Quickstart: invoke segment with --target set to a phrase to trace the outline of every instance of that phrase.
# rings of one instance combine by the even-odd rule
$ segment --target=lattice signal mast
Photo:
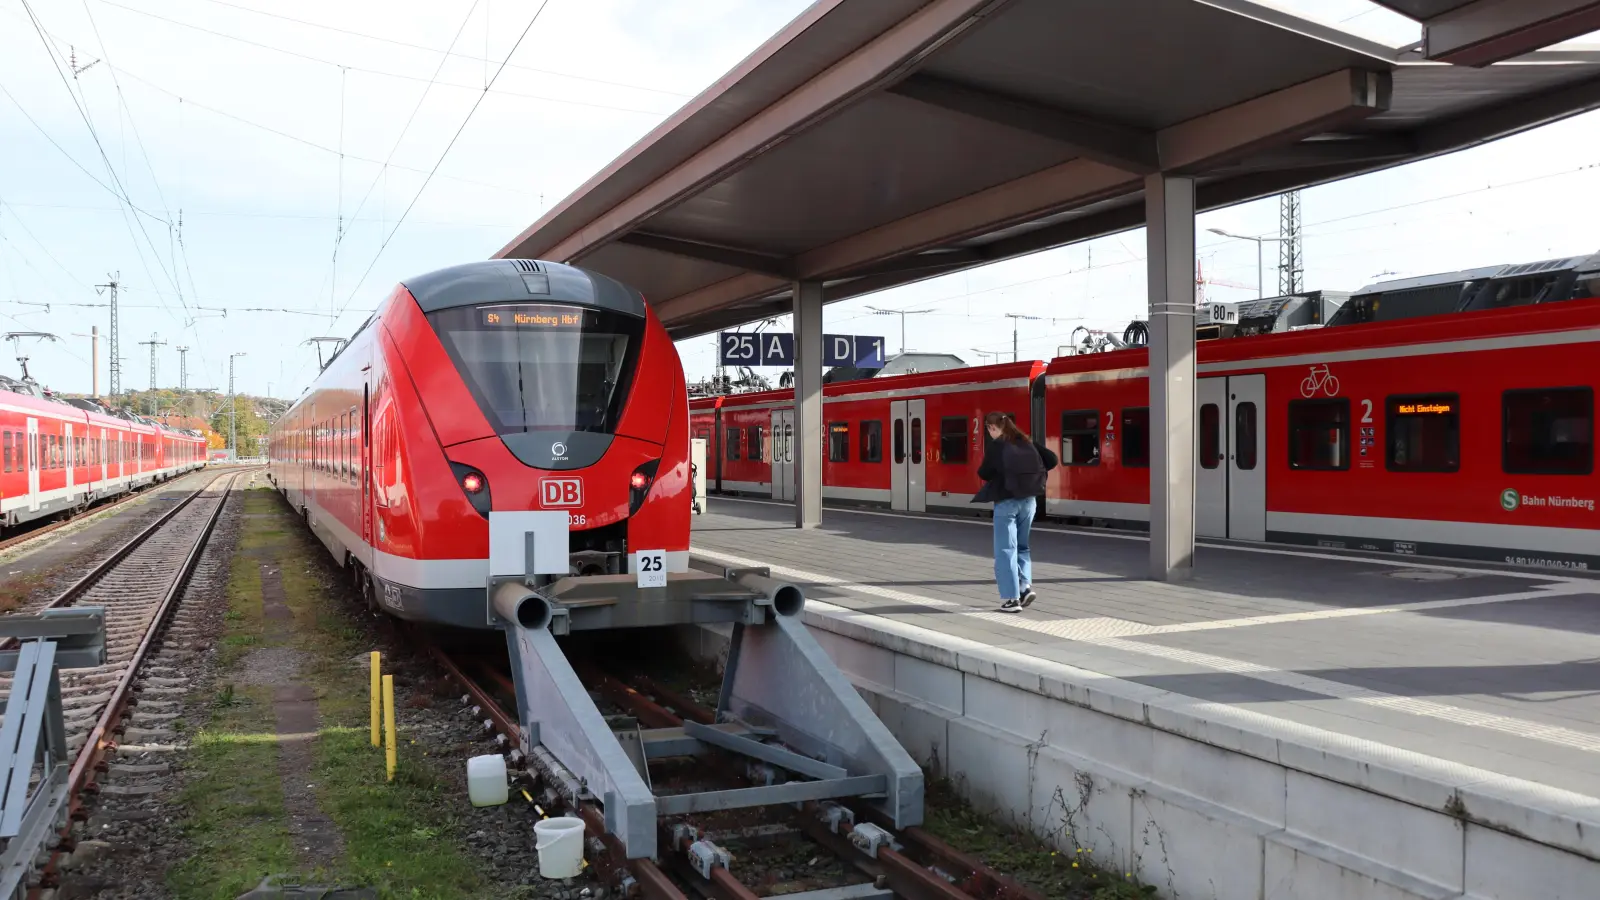
[[[1280,195],[1280,228],[1279,295],[1284,296],[1300,293],[1302,286],[1303,265],[1302,246],[1301,196],[1299,191],[1291,191]]]

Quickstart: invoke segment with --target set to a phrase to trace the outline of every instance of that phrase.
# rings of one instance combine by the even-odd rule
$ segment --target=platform
[[[1584,856],[1582,870],[1600,854],[1600,655],[1600,581],[1584,575],[1302,550],[1201,544],[1193,582],[1177,585],[1147,580],[1148,548],[1145,537],[1041,524],[1032,537],[1037,602],[1021,615],[998,612],[987,521],[917,517],[871,511],[827,510],[822,528],[797,532],[788,505],[713,497],[710,514],[695,521],[694,552],[733,565],[762,565],[807,587],[809,625],[851,640],[828,645],[859,685],[878,685],[914,705],[942,708],[992,729],[1110,765],[1112,780],[1142,778],[1181,789],[1197,776],[1133,739],[1086,733],[1087,720],[990,691],[988,680],[1047,696],[1276,764],[1262,784],[1235,772],[1232,786],[1193,794],[1244,815],[1245,831],[1307,833],[1292,822],[1296,803],[1327,807],[1330,800],[1296,799],[1295,779],[1313,775],[1435,813],[1445,839],[1418,868],[1415,854],[1373,844],[1372,818],[1403,822],[1405,806],[1378,807],[1351,814],[1372,834],[1330,838],[1311,854],[1331,866],[1346,850],[1360,857],[1343,870],[1371,869],[1390,887],[1420,874],[1415,896],[1502,896],[1498,889],[1473,890],[1466,839],[1470,821]],[[905,660],[918,658],[968,674],[942,702],[930,673],[912,685]],[[1022,814],[1042,813],[1032,773]],[[954,770],[957,738],[952,728],[939,751]],[[1568,860],[1540,864],[1559,880]],[[985,788],[1005,807],[1004,785]],[[1101,716],[1096,730],[1117,731]]]

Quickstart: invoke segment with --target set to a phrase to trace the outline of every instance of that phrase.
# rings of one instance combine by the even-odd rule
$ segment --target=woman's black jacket
[[[1043,494],[1043,474],[1055,468],[1060,461],[1049,448],[1037,442],[1018,442],[1002,440],[987,440],[983,459],[977,471],[984,484],[970,502],[975,503],[989,503]],[[1017,485],[1034,479],[1037,491],[1018,491]],[[1029,449],[1035,451],[1031,458],[1026,454]]]

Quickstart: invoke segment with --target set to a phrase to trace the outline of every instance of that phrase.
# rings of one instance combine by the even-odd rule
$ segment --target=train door
[[[100,480],[103,482],[109,479],[109,465],[107,453],[108,438],[106,429],[102,427],[100,430],[99,453]]]
[[[794,409],[777,409],[772,412],[772,433],[770,454],[771,481],[774,499],[793,502],[795,498],[794,447]]]
[[[69,491],[75,485],[76,463],[74,442],[75,438],[72,424],[68,423],[64,425],[65,483]]]
[[[925,452],[925,399],[891,401],[891,507],[897,510],[924,512],[926,508]]]
[[[1196,490],[1196,534],[1202,536],[1263,542],[1266,536],[1265,441],[1265,379],[1263,375],[1201,378],[1197,386],[1198,418],[1196,426],[1197,449]]]
[[[30,511],[38,511],[40,507],[40,463],[38,418],[29,417],[26,421],[27,445],[28,507]]]

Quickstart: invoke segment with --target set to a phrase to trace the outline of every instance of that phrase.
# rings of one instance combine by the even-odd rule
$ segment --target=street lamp
[[[905,318],[909,315],[928,313],[932,310],[892,310],[870,306],[866,307],[875,315],[898,315],[901,319],[901,341],[900,350],[903,355],[906,351],[906,333]]]
[[[1209,232],[1223,237],[1256,242],[1258,249],[1258,299],[1264,298],[1263,263],[1263,256],[1262,247],[1265,242],[1280,242],[1286,239],[1282,237],[1261,237],[1236,234],[1217,228],[1207,228]]]

